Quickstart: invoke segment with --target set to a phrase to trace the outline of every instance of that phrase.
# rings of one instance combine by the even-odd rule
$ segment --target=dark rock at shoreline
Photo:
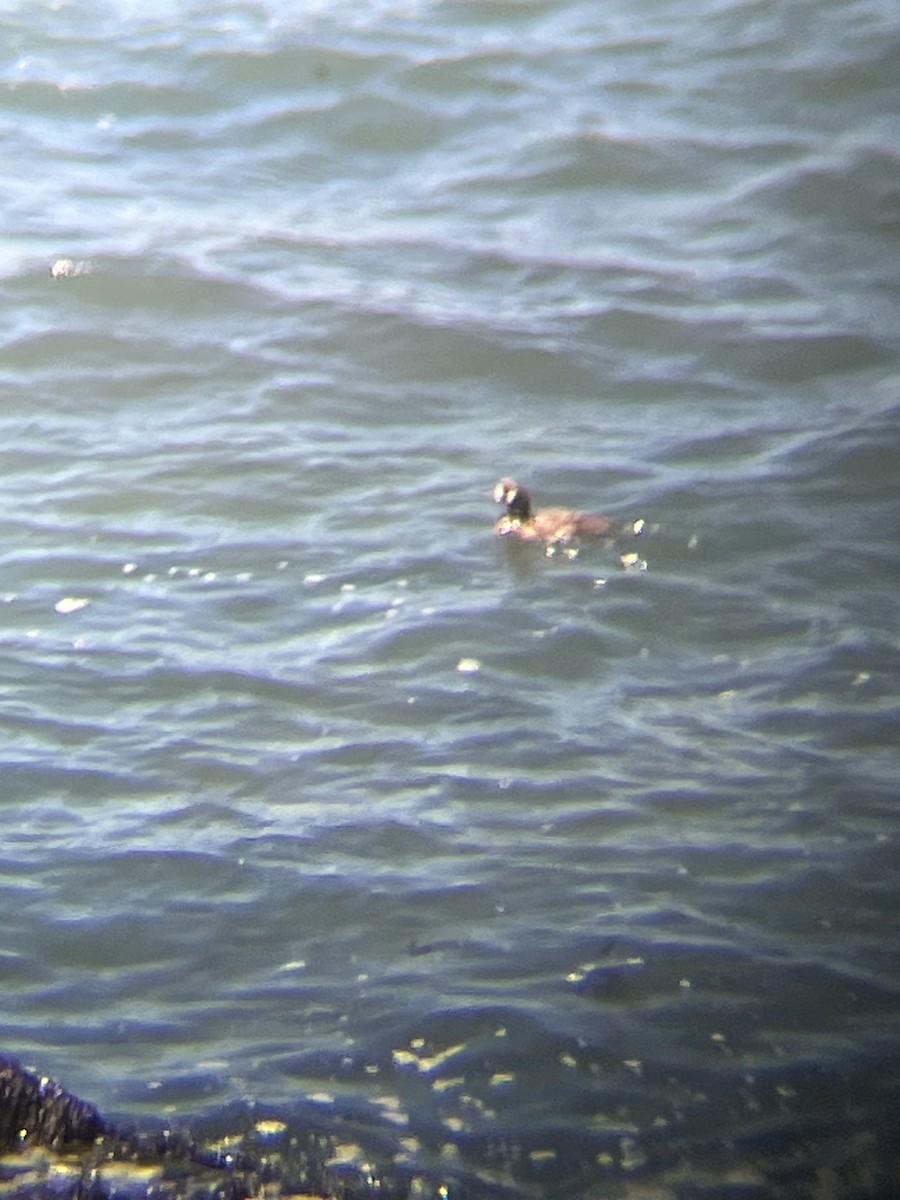
[[[37,1076],[12,1060],[0,1057],[0,1193],[11,1200],[218,1200],[243,1200],[265,1196],[267,1200],[421,1200],[436,1200],[448,1194],[445,1173],[434,1179],[414,1169],[397,1170],[386,1147],[367,1156],[364,1169],[339,1164],[334,1137],[301,1121],[265,1120],[260,1109],[236,1107],[183,1133],[167,1128],[149,1132],[122,1129],[105,1120],[93,1106],[75,1097],[50,1078]],[[507,1189],[464,1185],[456,1179],[452,1195],[477,1200],[510,1195]]]
[[[54,1150],[73,1144],[93,1142],[107,1131],[107,1126],[95,1108],[68,1093],[56,1082],[46,1077],[39,1077],[23,1069],[12,1060],[0,1058],[0,1152],[6,1152],[24,1142]]]
[[[329,1141],[311,1131],[297,1131],[283,1151],[265,1147],[253,1135],[253,1121],[236,1119],[228,1137],[208,1141],[165,1129],[152,1133],[121,1130],[105,1120],[94,1107],[72,1095],[54,1080],[29,1072],[9,1058],[0,1058],[0,1157],[0,1187],[18,1200],[42,1200],[51,1193],[55,1200],[104,1200],[111,1196],[133,1200],[163,1197],[167,1200],[243,1200],[256,1195],[275,1197],[302,1191],[304,1196],[350,1200],[377,1195],[383,1200],[406,1200],[410,1190],[400,1180],[380,1179],[373,1186],[360,1177],[343,1176],[328,1169]]]

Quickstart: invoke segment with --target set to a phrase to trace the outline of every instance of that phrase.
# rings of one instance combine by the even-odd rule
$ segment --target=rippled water
[[[121,1],[106,6],[3,4],[0,399],[2,771],[0,775],[0,1045],[113,1113],[185,1119],[250,1100],[370,1137],[431,1172],[547,1196],[855,1196],[896,1195],[900,1173],[891,1148],[898,1104],[898,698],[900,19],[890,3],[436,3],[171,5],[153,12]],[[600,546],[571,558],[493,539],[492,483],[513,472],[538,498],[647,520],[635,568]]]

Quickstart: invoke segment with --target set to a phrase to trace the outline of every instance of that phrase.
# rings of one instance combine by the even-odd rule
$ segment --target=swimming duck
[[[549,546],[568,543],[577,538],[592,537],[614,541],[624,537],[636,536],[643,532],[644,520],[626,521],[564,508],[547,508],[532,513],[530,493],[511,478],[505,477],[496,484],[493,493],[494,502],[505,504],[506,512],[495,525],[495,533],[499,536],[512,536],[524,541],[545,543]]]

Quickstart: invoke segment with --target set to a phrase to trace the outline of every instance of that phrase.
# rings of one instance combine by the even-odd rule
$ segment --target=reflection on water
[[[14,145],[4,186],[2,438],[0,988],[5,1050],[116,1115],[237,1127],[258,1112],[346,1138],[348,1161],[403,1165],[456,1194],[487,1195],[494,1184],[538,1196],[893,1196],[898,1181],[889,1128],[897,1105],[896,601],[897,449],[894,142],[884,118],[897,87],[884,50],[898,33],[893,13],[820,7],[814,34],[797,39],[793,10],[649,8],[380,6],[299,14],[268,4],[239,12],[203,5],[171,18],[9,10],[3,104]],[[587,542],[572,556],[493,537],[492,483],[506,473],[528,483],[541,500],[648,522],[630,571],[613,548]]]

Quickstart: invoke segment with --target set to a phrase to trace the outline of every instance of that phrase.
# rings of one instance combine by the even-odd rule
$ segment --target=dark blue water
[[[550,1196],[890,1197],[897,1190],[898,932],[898,234],[898,17],[887,3],[777,3],[553,4],[192,5],[185,8],[3,6],[0,118],[6,149],[0,245],[0,681],[0,1046],[117,1116],[187,1122],[249,1104],[345,1133],[351,1165],[379,1153],[428,1174]],[[585,543],[573,557],[493,537],[492,485],[507,473],[530,485],[536,499],[647,521],[627,567],[616,549]]]

